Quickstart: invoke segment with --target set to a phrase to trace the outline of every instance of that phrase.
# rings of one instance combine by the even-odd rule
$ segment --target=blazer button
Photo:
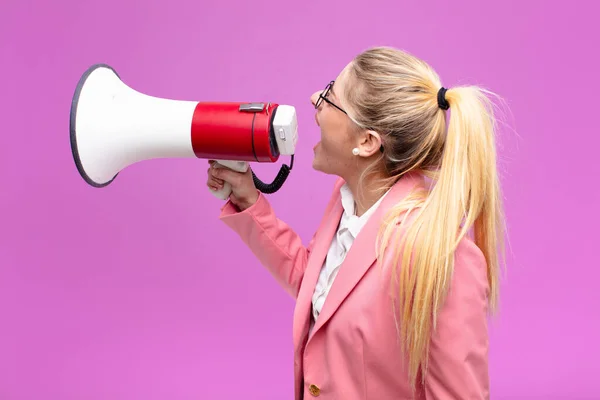
[[[309,387],[309,391],[312,395],[316,397],[319,396],[320,392],[320,388],[316,385],[315,384],[311,384]]]

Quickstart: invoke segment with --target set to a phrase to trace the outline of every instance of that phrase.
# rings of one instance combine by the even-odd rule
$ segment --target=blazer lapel
[[[310,320],[312,308],[312,298],[320,272],[331,243],[339,224],[343,210],[340,197],[339,190],[340,185],[336,185],[336,191],[321,223],[316,233],[313,249],[312,249],[296,301],[296,305],[294,313],[294,329],[293,336],[294,342],[297,346],[303,337],[307,334],[310,324]]]
[[[407,174],[394,185],[367,222],[356,238],[341,266],[309,338],[309,341],[320,328],[329,320],[356,285],[373,264],[376,259],[377,252],[376,243],[377,236],[385,215],[389,209],[397,204],[421,181],[420,177],[414,174]],[[322,261],[321,252],[319,248],[319,258],[315,257],[308,277],[309,281],[303,284],[304,290],[311,292],[304,295],[311,296],[314,289]],[[333,233],[330,234],[331,226],[327,228],[326,243],[322,244],[325,254],[329,247]],[[339,225],[330,220],[330,225]],[[340,220],[336,212],[336,222]],[[307,302],[310,306],[310,296]]]

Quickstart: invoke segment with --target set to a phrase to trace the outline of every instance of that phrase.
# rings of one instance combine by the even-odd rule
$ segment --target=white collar
[[[345,216],[348,220],[348,228],[353,236],[356,237],[362,228],[387,194],[389,190],[374,204],[364,213],[359,218],[356,214],[355,200],[347,184],[345,184],[340,188],[341,202],[344,210]]]

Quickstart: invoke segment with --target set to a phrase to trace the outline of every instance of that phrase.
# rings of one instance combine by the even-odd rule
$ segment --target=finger
[[[211,167],[210,166],[208,170],[207,170],[209,177],[216,178],[217,174],[217,168]]]
[[[241,180],[242,176],[239,172],[226,168],[215,168],[211,173],[214,178],[222,180],[230,183],[233,185],[238,185]]]
[[[210,178],[212,179],[209,179],[209,183],[214,186],[221,187],[223,187],[224,183],[224,181],[219,179],[214,178]]]
[[[209,179],[219,183],[222,185],[224,184],[224,180],[216,177],[215,174],[216,169],[209,168],[207,171],[209,178]]]
[[[223,188],[225,184],[225,182],[221,180],[211,178],[207,180],[207,186],[208,186],[217,190],[219,190]]]
[[[224,166],[215,161],[210,165],[209,170],[215,177],[215,174],[219,174],[221,172],[216,172],[223,170],[236,172],[227,167]]]

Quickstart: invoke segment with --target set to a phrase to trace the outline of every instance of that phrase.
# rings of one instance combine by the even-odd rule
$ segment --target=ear
[[[371,130],[366,130],[361,136],[359,144],[360,155],[364,157],[369,157],[379,152],[382,145],[382,140],[380,135],[376,132]]]

